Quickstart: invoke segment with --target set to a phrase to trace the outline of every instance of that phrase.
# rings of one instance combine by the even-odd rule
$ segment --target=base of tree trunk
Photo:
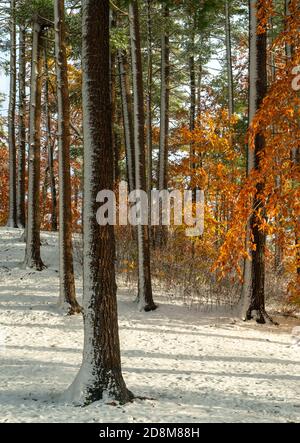
[[[71,316],[81,314],[83,313],[83,307],[76,301],[78,300],[75,300],[71,302],[69,301],[63,301],[62,303],[60,300],[58,304],[61,309],[67,314],[65,315]]]
[[[23,266],[26,270],[26,268],[35,269],[35,270],[40,272],[48,268],[47,267],[46,264],[45,266],[41,259],[35,259],[29,258],[31,259],[25,259]]]
[[[14,220],[10,219],[7,222],[6,227],[9,228],[17,229],[18,227],[17,223]]]
[[[83,364],[76,378],[65,394],[63,400],[79,406],[85,407],[93,403],[103,400],[112,401],[117,401],[122,405],[134,401],[134,396],[132,392],[128,390],[126,386],[120,371],[107,370],[103,370],[101,374],[98,378],[95,368],[91,365],[87,365]]]
[[[273,320],[264,308],[256,309],[254,309],[250,308],[247,312],[244,321],[249,321],[254,320],[259,324],[271,324],[277,326],[279,326],[279,324]]]
[[[158,309],[158,307],[159,306],[155,305],[155,303],[150,303],[152,304],[147,304],[141,309],[145,311],[145,312],[149,312],[154,311]]]
[[[76,302],[75,304],[70,305],[68,312],[69,317],[70,316],[80,314],[84,313],[83,312],[83,308],[79,305],[80,304]]]
[[[135,301],[136,305],[137,304],[140,311],[149,312],[154,311],[158,309],[158,307],[154,302],[153,300],[148,302],[144,300],[145,301],[141,301],[141,299],[139,295],[138,295]]]

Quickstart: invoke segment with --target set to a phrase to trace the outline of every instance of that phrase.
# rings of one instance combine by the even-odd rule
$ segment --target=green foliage
[[[36,16],[52,21],[54,20],[54,5],[53,0],[20,0],[17,5],[16,13],[16,17],[17,23],[31,23]]]

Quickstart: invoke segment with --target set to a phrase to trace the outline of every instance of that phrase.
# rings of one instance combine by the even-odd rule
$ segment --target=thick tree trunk
[[[119,50],[118,55],[120,82],[121,95],[123,120],[125,141],[126,159],[127,175],[128,177],[129,189],[131,193],[135,188],[135,156],[134,145],[133,122],[132,99],[130,88],[129,73],[128,75],[129,68],[126,53]]]
[[[170,76],[170,56],[168,24],[169,14],[169,8],[167,4],[166,6],[163,6],[163,15],[165,20],[163,32],[161,38],[161,92],[160,115],[160,145],[159,152],[158,175],[158,187],[159,191],[167,190],[168,184],[168,159],[169,137],[169,108]],[[167,227],[162,224],[163,219],[162,208],[160,208],[160,224],[158,229],[156,242],[159,247],[163,247],[167,242],[167,236],[168,234]]]
[[[25,58],[26,42],[26,32],[25,27],[21,25],[19,28],[19,130],[18,153],[18,172],[17,195],[17,223],[19,228],[25,228],[26,221],[25,198],[25,185],[26,163],[26,126],[25,122],[26,108],[26,62]]]
[[[225,19],[226,41],[226,56],[227,66],[228,88],[228,109],[230,118],[234,113],[234,93],[233,74],[232,57],[231,34],[230,10],[229,0],[225,0]]]
[[[260,181],[257,185],[256,193],[253,204],[253,213],[247,231],[247,244],[249,244],[252,235],[255,249],[251,248],[248,252],[253,260],[245,260],[243,293],[242,294],[242,317],[246,320],[254,319],[260,323],[265,323],[269,318],[265,310],[265,254],[266,238],[265,234],[261,228],[261,219],[264,215],[264,208],[261,196],[264,190],[264,183]],[[266,33],[262,34],[257,32],[258,28],[257,10],[258,2],[255,0],[250,0],[250,67],[249,72],[250,76],[249,81],[249,123],[250,125],[267,92],[267,37]],[[254,152],[249,146],[248,153],[248,174],[250,175],[253,169],[259,170],[261,155],[265,147],[265,140],[263,134],[257,134],[255,141],[255,147]]]
[[[115,399],[123,403],[130,401],[133,396],[127,389],[122,376],[121,367],[117,312],[115,268],[115,242],[113,226],[99,226],[95,217],[99,206],[96,201],[98,192],[102,190],[113,190],[113,158],[109,63],[109,0],[82,0],[83,28],[83,105],[84,127],[84,283],[84,330],[85,336],[82,368],[67,394],[67,400],[84,405],[106,398]]]
[[[129,15],[132,58],[133,84],[134,106],[134,137],[135,153],[136,187],[137,191],[141,190],[146,192],[145,153],[145,146],[144,125],[145,121],[144,112],[143,81],[142,61],[141,52],[138,3],[136,0],[129,3]],[[138,289],[138,297],[139,309],[147,311],[155,310],[156,306],[153,300],[150,263],[150,251],[149,226],[143,226],[140,222],[137,227],[138,255],[139,280]]]
[[[17,218],[17,175],[16,152],[15,114],[16,108],[16,27],[15,12],[16,5],[15,0],[10,0],[10,84],[9,99],[8,122],[8,131],[9,153],[9,214],[7,224],[8,227],[14,228],[18,227]]]
[[[30,101],[30,137],[29,158],[28,181],[28,218],[26,228],[26,250],[24,264],[25,267],[36,268],[39,272],[45,267],[42,261],[40,253],[40,153],[41,137],[40,133],[41,129],[41,100],[42,78],[42,49],[41,36],[42,32],[41,27],[38,23],[33,23],[32,57],[31,82]]]
[[[66,48],[65,13],[64,0],[55,0],[54,5],[55,27],[56,76],[57,80],[58,118],[58,140],[59,162],[59,190],[60,194],[59,203],[59,249],[60,291],[59,304],[62,306],[67,305],[69,314],[81,313],[81,308],[76,299],[73,260],[72,229],[71,190],[70,163],[70,109],[68,79],[68,72]]]
[[[54,168],[54,148],[53,143],[51,139],[51,116],[49,104],[49,78],[48,59],[47,48],[45,48],[44,53],[45,77],[45,89],[44,93],[45,103],[45,109],[46,131],[46,143],[48,159],[48,167],[49,181],[51,196],[51,204],[52,202],[51,211],[51,228],[54,233],[58,230],[57,217],[57,196],[55,179]]]

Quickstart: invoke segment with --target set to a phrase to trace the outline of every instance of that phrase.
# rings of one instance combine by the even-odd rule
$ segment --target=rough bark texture
[[[167,190],[168,184],[168,165],[169,131],[169,106],[170,98],[169,100],[170,86],[170,54],[168,24],[169,14],[169,8],[167,5],[163,7],[163,15],[165,20],[165,24],[161,38],[161,93],[160,116],[160,145],[159,152],[158,175],[158,187],[159,191]],[[166,244],[167,240],[168,231],[166,226],[163,226],[162,221],[163,217],[162,210],[160,207],[160,224],[157,233],[156,243],[159,247],[163,247]]]
[[[228,109],[230,118],[234,113],[234,92],[233,75],[232,58],[231,35],[230,9],[229,0],[225,0],[225,18],[226,40],[226,56],[227,66],[228,88]]]
[[[76,300],[73,261],[72,228],[71,195],[70,160],[70,109],[68,79],[68,71],[66,49],[65,15],[64,0],[55,0],[54,5],[55,27],[56,76],[57,80],[58,120],[58,140],[59,162],[59,190],[60,194],[59,203],[59,247],[60,291],[59,302],[61,306],[68,304],[69,313],[73,314],[81,312],[81,308]]]
[[[264,215],[264,209],[261,197],[264,190],[264,183],[260,181],[257,185],[256,194],[253,203],[253,213],[248,227],[247,238],[248,243],[252,233],[255,250],[249,251],[252,257],[252,261],[246,259],[244,273],[244,283],[242,297],[242,315],[245,320],[255,319],[258,323],[265,323],[269,318],[265,310],[265,254],[266,238],[265,234],[261,228],[261,219]],[[257,34],[258,25],[257,14],[258,1],[250,0],[249,4],[250,12],[250,75],[249,98],[249,123],[250,125],[267,92],[267,34]],[[254,169],[259,170],[261,154],[265,147],[265,140],[262,134],[257,134],[255,141],[255,147],[254,152],[249,146],[248,161],[248,175]]]
[[[54,149],[53,142],[51,139],[51,113],[49,105],[49,81],[48,58],[47,47],[45,47],[44,52],[45,78],[45,88],[44,92],[45,104],[45,110],[46,132],[46,143],[48,159],[48,163],[47,167],[48,169],[49,183],[51,195],[51,200],[52,204],[51,209],[51,228],[54,233],[58,230],[57,215],[57,196],[55,179],[54,168]]]
[[[16,32],[15,9],[16,5],[15,0],[11,0],[10,3],[10,84],[9,99],[8,122],[8,131],[9,153],[9,214],[7,224],[8,227],[14,228],[18,227],[17,218],[17,175],[16,152],[15,114],[16,108]]]
[[[190,52],[189,61],[190,87],[190,131],[194,131],[196,122],[196,80],[195,53],[195,20],[192,19],[190,26],[190,37],[189,48]],[[194,197],[194,201],[196,197],[196,188],[194,184],[194,175],[197,165],[195,147],[193,141],[190,145],[190,159],[191,181],[191,188],[193,191]],[[194,244],[191,252],[194,254]]]
[[[25,228],[26,221],[25,204],[25,185],[26,163],[26,127],[25,123],[26,105],[26,88],[25,84],[26,78],[26,63],[25,59],[26,41],[26,32],[24,26],[20,26],[19,29],[19,129],[18,152],[18,171],[17,194],[17,223],[19,228]]]
[[[133,84],[134,106],[134,134],[135,156],[136,180],[136,190],[141,190],[146,191],[145,154],[145,146],[144,125],[145,121],[144,112],[143,79],[139,20],[138,1],[131,1],[129,5],[129,15],[132,58]],[[140,223],[137,228],[138,250],[139,272],[138,303],[141,310],[149,311],[157,309],[153,300],[151,279],[150,258],[149,226],[143,226]]]
[[[41,40],[42,32],[40,24],[35,22],[33,26],[32,57],[31,82],[30,101],[30,137],[29,158],[28,181],[28,218],[26,228],[26,248],[24,266],[36,269],[40,271],[44,268],[40,253],[40,153],[41,137],[40,133],[41,123],[41,101],[42,79],[42,44]]]
[[[127,173],[130,193],[135,189],[135,156],[134,145],[133,122],[132,99],[130,88],[129,74],[128,73],[129,69],[127,57],[126,53],[120,50],[119,49],[118,56],[119,67],[120,81],[120,85],[122,105],[123,122],[124,128],[124,132],[126,155],[126,161]]]
[[[152,94],[153,72],[153,55],[152,44],[153,46],[152,37],[152,0],[147,0],[147,69],[147,83],[146,106],[146,153],[147,185],[147,190],[149,197],[151,192],[153,184],[153,172],[152,157],[153,151],[152,128]]]
[[[130,401],[133,396],[127,389],[122,376],[121,367],[117,312],[115,268],[115,245],[114,230],[112,226],[98,226],[96,218],[96,213],[99,206],[95,200],[99,191],[113,189],[113,154],[111,116],[109,63],[109,0],[82,0],[83,26],[83,105],[84,127],[84,312],[84,330],[85,334],[83,360],[82,366],[78,375],[67,394],[67,399],[85,405],[100,400],[104,397],[114,399],[124,403]]]

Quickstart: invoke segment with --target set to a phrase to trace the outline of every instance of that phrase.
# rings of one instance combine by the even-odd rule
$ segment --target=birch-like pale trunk
[[[28,185],[28,214],[26,228],[26,248],[24,264],[25,267],[34,268],[40,271],[45,267],[42,261],[40,251],[40,158],[41,136],[41,101],[42,79],[42,31],[40,23],[34,22],[32,32],[32,59],[30,97],[30,124],[29,147]]]
[[[25,57],[26,45],[26,31],[25,26],[21,25],[19,27],[19,73],[18,77],[19,93],[19,118],[18,133],[19,137],[18,144],[18,169],[17,192],[17,223],[19,228],[25,228],[26,221],[25,198],[25,185],[26,163],[26,125],[25,121],[26,111],[26,61]]]
[[[228,107],[229,115],[230,117],[235,113],[234,104],[234,88],[233,75],[232,54],[231,31],[230,9],[229,0],[225,0],[225,20],[226,42],[226,59],[227,67],[228,89]]]
[[[124,132],[125,144],[126,156],[126,160],[127,174],[129,186],[129,191],[132,192],[135,188],[135,154],[134,145],[133,122],[132,95],[130,90],[129,69],[128,61],[127,56],[125,52],[119,49],[118,54],[119,71],[120,79],[120,87],[121,93],[122,109]]]
[[[9,155],[9,212],[7,226],[13,228],[18,228],[17,217],[17,172],[16,149],[16,129],[15,125],[16,111],[16,19],[15,21],[16,4],[15,0],[10,0],[10,74],[9,102],[8,117],[8,133]]]
[[[44,50],[45,85],[44,86],[45,112],[45,116],[46,130],[45,141],[47,150],[48,162],[48,168],[49,182],[51,197],[51,228],[54,233],[58,230],[57,215],[57,195],[55,178],[54,167],[54,143],[51,138],[51,113],[49,103],[49,76],[48,57],[47,44]]]
[[[54,0],[54,7],[55,46],[56,62],[57,93],[58,111],[58,141],[59,163],[59,261],[60,283],[60,291],[59,302],[60,306],[67,305],[69,314],[81,313],[81,308],[76,300],[73,258],[72,229],[71,190],[70,161],[70,108],[68,78],[68,71],[66,45],[65,14],[64,0]]]
[[[138,3],[136,0],[129,3],[129,17],[130,29],[132,61],[133,89],[134,103],[134,133],[136,184],[136,191],[147,191],[146,182],[145,145],[144,124],[145,124],[144,109],[143,78],[141,48],[139,18],[139,12]],[[139,272],[138,281],[138,296],[137,298],[140,310],[151,311],[157,308],[153,300],[150,261],[150,249],[149,226],[143,226],[140,222],[137,227],[138,257],[138,268]]]
[[[84,135],[84,246],[83,302],[84,306],[84,346],[82,366],[74,382],[67,392],[66,399],[81,405],[85,405],[106,398],[126,403],[134,397],[127,389],[122,376],[118,327],[115,268],[115,239],[113,226],[98,226],[96,215],[99,205],[96,200],[98,192],[102,190],[113,190],[113,155],[110,85],[109,16],[109,0],[82,0],[82,27],[83,109]]]

